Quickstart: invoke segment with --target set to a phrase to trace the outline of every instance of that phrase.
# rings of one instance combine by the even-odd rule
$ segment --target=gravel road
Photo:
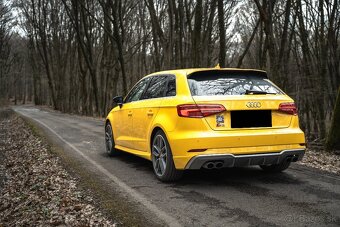
[[[12,108],[18,113],[30,119],[43,128],[47,136],[73,158],[83,163],[84,170],[90,169],[96,173],[96,177],[112,190],[107,191],[118,192],[125,196],[127,203],[156,225],[183,226],[340,226],[340,176],[323,172],[294,163],[286,172],[278,174],[268,174],[255,167],[249,168],[227,169],[216,171],[193,171],[187,172],[182,180],[176,183],[166,184],[159,182],[153,175],[151,162],[124,153],[118,157],[110,158],[106,155],[104,145],[104,122],[100,120],[41,110],[33,107],[23,106]]]

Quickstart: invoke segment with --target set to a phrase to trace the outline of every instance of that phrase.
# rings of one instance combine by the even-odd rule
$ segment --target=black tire
[[[278,164],[268,165],[260,165],[260,166],[264,171],[269,172],[281,172],[285,170],[289,167],[291,162],[286,160],[282,161],[282,162]]]
[[[106,151],[108,155],[112,157],[112,156],[116,156],[119,152],[116,148],[115,150],[115,144],[113,135],[112,128],[111,124],[108,122],[105,127],[105,139]]]
[[[178,180],[182,177],[183,171],[179,170],[176,169],[173,160],[173,158],[170,146],[166,137],[166,136],[163,131],[160,130],[156,132],[156,133],[152,139],[151,150],[152,162],[153,166],[153,170],[157,178],[163,182],[169,182]]]

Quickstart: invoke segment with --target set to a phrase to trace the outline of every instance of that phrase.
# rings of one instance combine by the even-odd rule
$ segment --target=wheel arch
[[[152,131],[149,138],[150,138],[149,142],[148,145],[149,143],[150,155],[151,153],[153,139],[155,135],[158,131],[163,131],[165,133],[163,129],[159,126],[155,126]]]
[[[181,170],[177,170],[175,166],[172,154],[171,145],[168,139],[168,137],[165,130],[163,130],[163,128],[159,126],[155,126],[152,131],[150,137],[150,150],[151,150],[153,139],[157,133],[158,131],[162,131],[165,137],[164,139],[166,144],[165,145],[165,146],[169,146],[169,149],[166,149],[167,155],[165,172],[164,171],[162,176],[158,175],[152,156],[152,153],[150,152],[151,159],[153,163],[153,169],[155,174],[158,179],[164,182],[168,182],[178,180],[182,175],[183,171]]]
[[[106,127],[109,123],[111,126],[111,128],[114,139],[117,139],[115,137],[116,135],[114,131],[113,123],[114,124],[112,121],[112,119],[110,119],[110,115],[105,119],[105,123],[104,128],[106,131]]]
[[[107,124],[110,123],[112,125],[109,119],[107,118],[105,121],[105,128]]]

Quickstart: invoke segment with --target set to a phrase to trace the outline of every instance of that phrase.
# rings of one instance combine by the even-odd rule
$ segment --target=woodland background
[[[299,109],[300,123],[311,145],[323,145],[329,137],[340,148],[339,126],[340,118],[340,98],[336,101],[340,83],[340,4],[338,0],[190,0],[0,0],[0,100],[11,100],[16,104],[32,102],[38,105],[49,105],[56,109],[64,112],[87,115],[105,116],[112,106],[112,97],[116,95],[124,95],[138,79],[151,72],[169,69],[200,67],[213,67],[218,63],[223,67],[257,68],[267,70],[270,78],[295,100]]]

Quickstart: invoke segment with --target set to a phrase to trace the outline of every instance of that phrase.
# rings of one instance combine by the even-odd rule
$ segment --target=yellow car
[[[120,96],[113,98],[117,106],[111,110],[106,119],[105,130],[106,149],[109,155],[115,155],[122,150],[152,161],[155,175],[162,181],[172,181],[180,178],[185,169],[217,169],[227,167],[258,165],[263,169],[269,171],[282,171],[289,167],[290,163],[302,160],[306,148],[304,133],[299,127],[297,111],[294,101],[268,79],[265,71],[250,69],[205,68],[185,69],[159,72],[148,75],[143,78],[133,87],[125,98]]]

